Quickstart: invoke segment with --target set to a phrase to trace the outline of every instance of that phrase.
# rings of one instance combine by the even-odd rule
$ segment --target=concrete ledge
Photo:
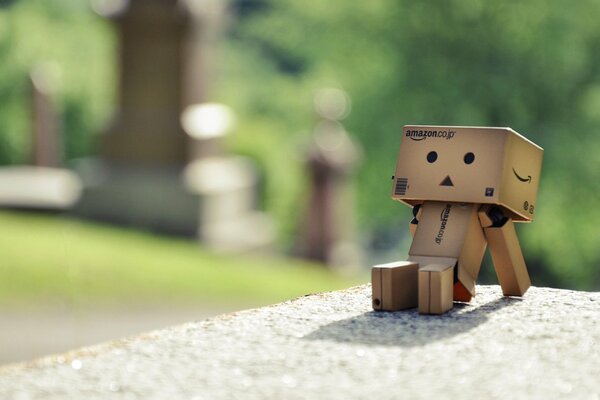
[[[523,300],[503,297],[497,286],[478,286],[478,296],[471,304],[458,306],[444,316],[421,316],[414,311],[375,313],[370,310],[370,287],[366,285],[343,291],[312,295],[269,307],[245,311],[187,324],[32,362],[0,369],[0,397],[5,398],[167,399],[306,399],[483,398],[487,399],[528,398],[600,398],[600,294],[532,287]]]

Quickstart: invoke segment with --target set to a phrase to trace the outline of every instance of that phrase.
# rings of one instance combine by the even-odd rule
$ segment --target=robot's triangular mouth
[[[440,184],[440,186],[454,186],[452,181],[450,177],[451,176],[447,176]]]

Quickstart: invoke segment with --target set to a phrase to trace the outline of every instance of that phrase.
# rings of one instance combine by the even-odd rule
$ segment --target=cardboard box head
[[[428,126],[406,125],[403,131],[392,190],[393,199],[414,205],[427,201],[438,201],[489,204],[495,204],[504,208],[515,221],[528,222],[534,219],[537,195],[540,177],[543,153],[543,149],[509,128],[480,127]]]

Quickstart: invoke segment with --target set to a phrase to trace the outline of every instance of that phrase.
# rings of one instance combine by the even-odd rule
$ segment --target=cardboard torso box
[[[509,128],[430,126],[408,125],[404,127],[392,191],[393,198],[413,206],[428,201],[437,201],[482,204],[495,204],[504,208],[515,222],[529,222],[534,219],[536,199],[540,176],[543,153],[543,149]]]
[[[443,264],[452,267],[457,263],[457,278],[471,295],[475,295],[475,282],[478,276],[484,253],[487,245],[483,230],[480,225],[478,215],[479,205],[473,204],[442,202],[428,202],[424,203],[420,215],[419,223],[409,253],[409,260],[416,262],[422,267],[429,264]]]

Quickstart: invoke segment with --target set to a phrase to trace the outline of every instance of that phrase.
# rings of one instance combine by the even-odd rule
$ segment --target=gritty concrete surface
[[[497,286],[480,286],[477,298],[470,305],[458,305],[445,316],[423,316],[414,311],[373,313],[370,308],[370,287],[366,285],[342,291],[308,296],[277,305],[220,316],[39,360],[28,364],[14,365],[0,369],[0,398],[21,399],[61,399],[68,398],[105,399],[442,399],[449,398],[472,399],[600,399],[600,294],[532,287],[523,299],[503,298]]]
[[[12,307],[0,304],[0,364],[15,363],[98,343],[193,320],[203,319],[225,313],[251,307],[249,305],[233,304],[219,305],[197,304],[182,304],[173,302],[169,304],[138,304],[132,305],[80,307],[61,304],[45,304],[27,307]]]

